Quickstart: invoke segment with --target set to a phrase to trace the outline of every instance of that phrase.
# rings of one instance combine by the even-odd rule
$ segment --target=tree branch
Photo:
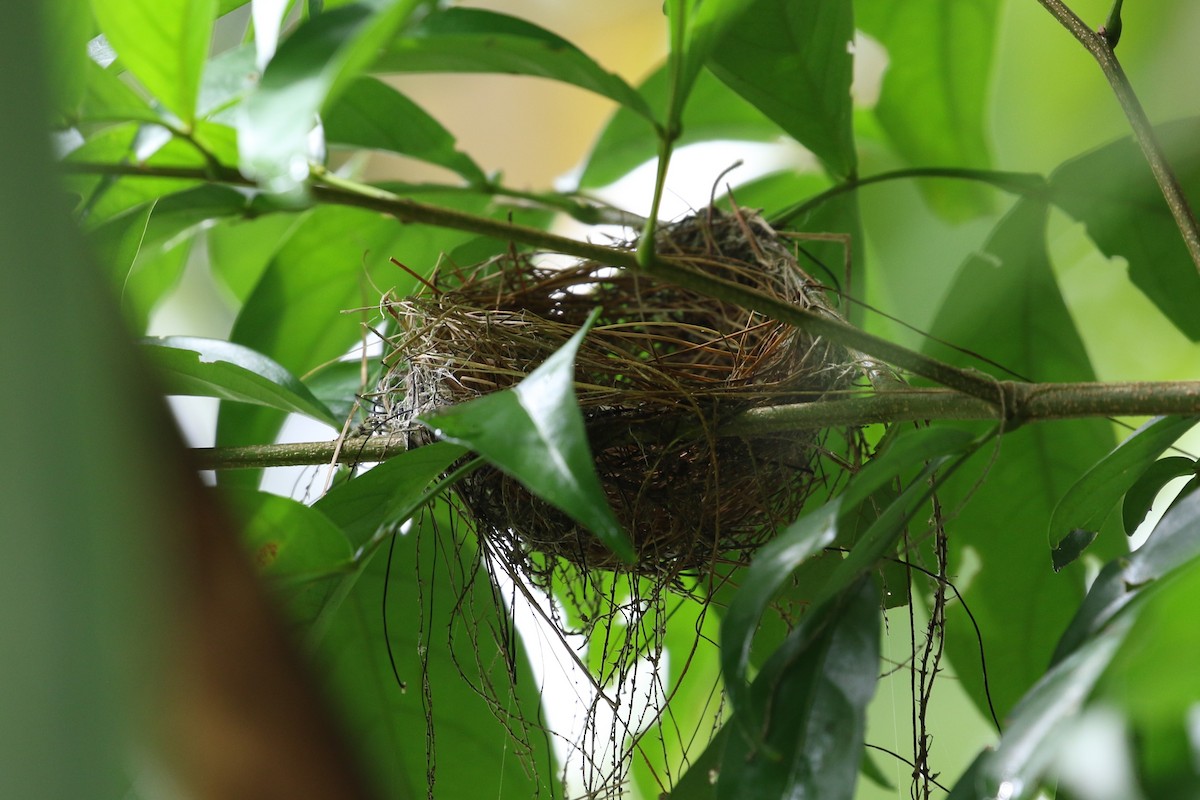
[[[907,389],[857,397],[750,409],[722,424],[717,435],[730,437],[763,436],[800,430],[922,420],[997,420],[1002,418],[998,405],[956,391],[943,389]],[[1005,394],[1004,417],[1014,427],[1026,422],[1091,417],[1160,415],[1200,415],[1200,382],[1090,383],[1038,384],[1006,382],[997,385]],[[407,450],[407,436],[352,437],[340,443],[335,441],[194,449],[193,454],[199,469],[229,469],[330,464],[336,458],[338,463],[349,464],[380,461]],[[675,432],[680,427],[664,422],[656,427]]]
[[[1038,0],[1095,58],[1113,90],[1126,116],[1176,222],[1195,265],[1200,271],[1200,228],[1175,174],[1171,168],[1149,120],[1110,44],[1115,37],[1091,29],[1060,0]]]
[[[1000,403],[1000,391],[996,379],[974,370],[961,369],[858,329],[834,316],[802,308],[733,282],[720,279],[683,266],[682,260],[653,254],[641,264],[636,252],[563,237],[542,230],[401,198],[381,188],[333,178],[334,185],[317,184],[310,188],[314,198],[320,202],[362,208],[388,214],[403,222],[424,224],[464,231],[609,264],[634,271],[641,270],[661,280],[729,302],[871,356],[955,390],[988,401]],[[190,178],[248,186],[254,184],[232,169],[210,170],[73,162],[63,162],[67,171],[124,176]],[[331,176],[321,176],[328,184]]]

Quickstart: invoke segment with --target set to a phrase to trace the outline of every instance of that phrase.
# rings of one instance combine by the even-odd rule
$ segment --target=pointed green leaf
[[[350,561],[351,551],[345,535],[321,512],[289,498],[251,490],[238,488],[223,490],[218,494],[240,524],[244,542],[259,573],[273,582],[293,621],[302,625],[309,624],[317,615],[334,586],[333,580],[311,580],[343,567]]]
[[[233,218],[220,221],[205,231],[209,264],[214,275],[239,303],[245,302],[276,253],[289,239],[292,234],[307,218],[305,214],[272,214],[252,219]]]
[[[752,741],[734,729],[726,740],[717,783],[717,798],[774,797],[852,800],[863,753],[866,707],[875,690],[879,672],[879,636],[880,604],[873,582],[864,579],[827,613],[808,617],[794,633],[810,638],[804,650],[787,659],[772,658],[754,684],[754,702],[771,721]]]
[[[395,89],[374,78],[362,77],[350,84],[324,117],[325,136],[329,144],[383,150],[426,161],[452,170],[472,184],[484,184],[487,179],[480,167],[467,155],[456,149],[454,136],[425,111]]]
[[[88,55],[87,44],[93,33],[93,23],[88,0],[57,0],[56,2],[41,4],[41,23],[49,34],[42,37],[47,47],[49,59],[48,63],[49,83],[54,92],[54,108],[66,123],[70,120],[84,96],[86,84],[91,73],[89,66],[92,62]]]
[[[1086,227],[1089,236],[1106,256],[1126,258],[1131,281],[1191,340],[1200,342],[1200,276],[1141,151],[1128,137],[1064,163],[1049,177],[1054,202]],[[1194,146],[1200,131],[1200,119],[1193,118],[1162,125],[1156,130],[1170,162],[1187,194],[1194,197],[1200,192],[1200,150]]]
[[[93,11],[102,31],[126,68],[135,75],[145,88],[189,128],[195,120],[196,101],[217,10],[216,0],[92,0]]]
[[[724,35],[712,49],[708,67],[727,85],[766,114],[795,139],[814,153],[833,176],[845,177],[855,173],[857,158],[853,138],[850,90],[853,60],[849,50],[854,34],[853,5],[845,0],[757,0],[747,6],[735,24],[727,25]]]
[[[1057,645],[1053,658],[1055,662],[1060,661],[1102,630],[1147,587],[1155,586],[1174,571],[1200,558],[1200,536],[1195,535],[1200,517],[1200,493],[1192,493],[1173,506],[1164,516],[1143,546],[1125,556],[1113,560],[1102,569]]]
[[[752,643],[765,609],[795,570],[839,537],[839,529],[862,502],[899,475],[932,460],[966,450],[973,437],[965,431],[940,427],[913,431],[895,440],[885,452],[870,462],[850,483],[842,495],[803,516],[757,552],[742,581],[743,586],[735,595],[723,616],[721,631],[721,663],[727,691],[735,712],[747,704],[748,676]],[[856,546],[854,558],[841,563],[829,582],[821,587],[813,604],[827,600],[860,577],[862,573],[886,553],[914,507],[913,498],[928,491],[919,478],[867,531]]]
[[[275,192],[294,192],[308,175],[309,136],[316,123],[318,113],[336,98],[359,73],[375,61],[381,49],[407,19],[418,0],[394,0],[378,9],[364,5],[346,5],[311,18],[292,33],[281,45],[264,72],[260,84],[240,105],[239,138],[241,169]]]
[[[1126,535],[1132,536],[1146,518],[1155,499],[1167,483],[1176,478],[1200,473],[1200,467],[1194,459],[1181,456],[1174,456],[1160,459],[1153,462],[1128,490],[1122,502],[1122,518]]]
[[[993,58],[999,25],[1000,0],[933,0],[921,3],[855,3],[857,25],[888,50],[888,65],[874,112],[884,132],[905,163],[914,166],[940,165],[983,168],[991,165],[987,114]],[[986,188],[965,182],[922,182],[921,189],[939,212],[953,220],[962,220],[990,210],[994,201]]]
[[[339,525],[355,546],[363,546],[382,527],[402,522],[414,514],[425,499],[426,487],[464,453],[464,448],[445,442],[437,442],[392,457],[360,475],[336,485],[313,505]],[[353,442],[346,445],[352,449]]]
[[[1098,680],[1113,658],[1132,626],[1121,624],[1112,627],[1057,664],[1039,680],[1014,708],[1007,722],[1004,733],[994,752],[986,755],[978,771],[971,770],[979,797],[1002,797],[1020,800],[1039,796],[1039,782],[1056,752],[1055,743],[1063,728],[1079,711]]]
[[[222,340],[193,337],[164,337],[145,339],[143,352],[158,371],[168,394],[207,396],[260,405],[291,413],[301,413],[335,427],[340,423],[324,405],[294,376],[274,361],[248,348]]]
[[[413,29],[394,41],[376,67],[383,72],[495,72],[543,77],[575,85],[609,98],[653,122],[654,114],[641,96],[618,76],[605,70],[573,44],[553,33],[521,19],[481,9],[452,7],[432,13]]]
[[[597,310],[570,340],[512,389],[497,392],[422,418],[442,438],[467,447],[518,480],[532,492],[552,504],[592,531],[609,549],[631,564],[636,557],[633,545],[613,513],[597,475],[574,390],[574,358],[580,344],[598,315]]]
[[[1163,417],[1152,421],[1141,427],[1109,454],[1093,466],[1067,491],[1054,509],[1049,528],[1049,544],[1055,552],[1056,570],[1070,561],[1057,554],[1062,543],[1069,538],[1077,544],[1085,534],[1095,535],[1114,507],[1138,479],[1165,450],[1198,422],[1199,417]],[[1071,548],[1076,557],[1079,548]]]
[[[994,706],[1001,717],[1042,676],[1056,642],[1084,594],[1084,572],[1078,562],[1056,574],[1046,556],[1045,534],[1056,503],[1079,476],[1104,456],[1114,444],[1111,426],[1103,420],[1067,420],[1026,426],[1001,438],[996,452],[987,446],[945,486],[940,495],[943,507],[958,509],[948,526],[950,574],[974,573],[971,579],[958,587],[986,637],[988,677]],[[938,339],[991,359],[1035,381],[1095,381],[1083,343],[1062,298],[1045,250],[1045,207],[1034,201],[1021,201],[1002,219],[982,248],[962,265],[938,311],[931,332]],[[979,664],[979,646],[974,626],[958,606],[951,606],[947,614],[946,648],[968,694],[987,717],[988,703]],[[1090,549],[1105,560],[1126,550],[1123,536],[1107,525]],[[979,367],[979,361],[947,345],[929,344],[928,353],[957,365]]]
[[[85,91],[79,106],[77,120],[81,122],[110,122],[139,121],[151,123],[161,122],[161,115],[156,111],[126,83],[119,77],[119,64],[105,68],[88,58],[86,66],[87,78]]]

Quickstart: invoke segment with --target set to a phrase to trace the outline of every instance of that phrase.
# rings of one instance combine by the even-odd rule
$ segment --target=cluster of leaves
[[[559,211],[593,222],[601,213],[585,196],[655,157],[661,165],[658,195],[672,149],[712,140],[771,142],[787,136],[814,153],[819,172],[782,171],[737,189],[740,203],[762,207],[777,224],[876,241],[859,205],[860,163],[874,152],[913,175],[932,165],[958,181],[920,185],[931,210],[950,220],[989,213],[996,187],[1020,197],[945,286],[925,350],[952,364],[978,367],[974,352],[1014,374],[1047,381],[1092,381],[1096,376],[1051,264],[1045,233],[1052,206],[1082,224],[1099,252],[1127,260],[1131,282],[1187,338],[1200,340],[1200,283],[1161,196],[1131,139],[1070,158],[1046,176],[991,172],[985,106],[1001,0],[888,4],[834,0],[667,0],[670,55],[642,84],[632,87],[566,40],[532,23],[494,12],[408,0],[291,3],[286,0],[57,0],[49,5],[58,130],[80,223],[133,328],[144,333],[150,313],[177,282],[195,242],[206,242],[209,266],[240,308],[228,341],[171,337],[144,344],[171,392],[221,397],[218,445],[272,443],[290,412],[340,427],[365,386],[359,365],[341,359],[362,335],[357,321],[338,312],[374,303],[363,285],[396,285],[391,257],[411,266],[477,262],[512,245],[485,223],[507,219],[543,229]],[[1167,479],[1197,473],[1192,458],[1157,459],[1195,420],[1167,419],[1150,425],[1111,454],[1112,427],[1101,419],[1030,426],[993,443],[988,431],[939,426],[895,438],[838,498],[807,513],[758,556],[722,615],[719,665],[733,715],[675,783],[680,796],[853,797],[866,736],[865,715],[879,672],[880,601],[871,576],[925,511],[933,488],[956,514],[950,527],[949,574],[975,573],[947,617],[946,650],[972,700],[1006,718],[1002,738],[958,780],[951,797],[1031,797],[1050,780],[1076,796],[1117,797],[1183,795],[1197,786],[1184,714],[1196,698],[1188,654],[1200,651],[1185,612],[1200,601],[1200,492],[1179,500],[1131,557],[1108,513],[1124,497],[1125,526],[1134,527]],[[493,717],[477,688],[508,685],[513,719],[539,720],[541,698],[527,670],[498,667],[525,655],[472,633],[473,663],[461,661],[463,610],[506,642],[504,611],[483,581],[435,554],[473,548],[426,508],[441,488],[430,484],[469,449],[507,470],[587,524],[618,552],[629,547],[595,485],[571,392],[569,349],[517,388],[431,420],[448,441],[402,455],[337,486],[311,506],[258,491],[259,469],[222,474],[225,494],[244,518],[248,542],[309,637],[377,778],[391,796],[420,796],[429,762],[475,766],[437,771],[438,796],[471,796],[483,768],[509,793],[560,792],[552,750],[534,731]],[[601,95],[617,106],[580,173],[579,193],[518,193],[485,173],[439,122],[377,75],[408,72],[495,72],[549,78]],[[384,150],[441,166],[460,180],[448,185],[364,184],[329,172],[330,151]],[[802,623],[751,659],[758,622],[792,575],[832,545],[849,551],[807,596]],[[890,63],[875,107],[855,110],[851,93],[856,29],[885,47]],[[1186,187],[1200,186],[1195,119],[1160,130]],[[1108,750],[1090,757],[1117,770],[1101,796],[1073,764],[1072,743],[1099,731]],[[851,284],[857,292],[898,283],[899,265],[866,265],[859,247]],[[377,212],[399,197],[420,197],[433,224],[404,226]],[[633,774],[644,793],[659,791],[652,775],[677,775],[677,762]],[[253,31],[231,47],[212,43],[245,20],[249,4]],[[1085,593],[1082,551],[1107,563]],[[514,728],[536,771],[506,758]],[[892,500],[862,521],[867,499],[896,484]],[[382,545],[402,564],[386,586]],[[422,521],[408,536],[395,533],[414,514]],[[980,639],[986,647],[989,682],[979,667]],[[393,674],[422,685],[400,693]]]

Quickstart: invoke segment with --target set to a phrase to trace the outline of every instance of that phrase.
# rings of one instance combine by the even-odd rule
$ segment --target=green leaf
[[[49,59],[48,82],[54,93],[54,107],[65,120],[69,120],[83,99],[88,78],[92,71],[88,68],[92,62],[88,55],[87,44],[92,35],[93,22],[88,0],[57,0],[57,2],[42,4],[41,22],[44,28],[42,40],[47,45]]]
[[[1129,722],[1138,755],[1137,774],[1149,797],[1194,797],[1200,779],[1195,762],[1194,721],[1199,694],[1195,658],[1200,649],[1200,631],[1191,612],[1200,602],[1200,564],[1192,562],[1170,581],[1145,598],[1137,612],[1137,621],[1103,678],[1097,692],[1097,702],[1118,708]]]
[[[922,3],[855,3],[858,26],[887,49],[889,61],[874,113],[891,144],[906,163],[913,166],[937,166],[990,167],[987,113],[992,66],[999,23],[999,0],[935,0]],[[994,200],[986,188],[963,182],[923,182],[920,187],[935,209],[952,220],[961,220],[990,211]]]
[[[691,101],[684,107],[680,136],[675,142],[676,148],[699,142],[718,140],[777,141],[782,133],[780,127],[765,115],[718,80],[707,70],[698,75],[691,93]],[[614,182],[657,155],[658,144],[655,137],[648,135],[644,120],[628,107],[620,107],[611,117],[589,155],[580,182],[582,188],[597,188]],[[653,72],[637,90],[652,107],[665,107],[669,90],[667,70],[665,66]]]
[[[437,442],[394,456],[349,480],[336,485],[313,505],[339,525],[354,546],[362,547],[383,527],[400,523],[412,516],[426,499],[425,488],[464,453],[464,448],[445,442]]]
[[[620,77],[605,70],[577,47],[556,34],[521,19],[481,9],[453,7],[432,13],[402,37],[395,39],[376,67],[383,72],[494,72],[541,77],[571,84],[607,97],[653,122],[654,114],[643,98]]]
[[[843,0],[753,0],[712,50],[709,66],[718,77],[816,155],[831,174],[844,178],[856,171],[856,153],[853,139],[851,98],[852,58],[848,48],[854,33],[852,4]]]
[[[1049,528],[1049,543],[1055,554],[1055,568],[1059,569],[1074,558],[1064,560],[1059,554],[1060,545],[1069,538],[1075,542],[1085,535],[1095,536],[1104,521],[1123,496],[1162,453],[1199,421],[1200,417],[1162,417],[1143,425],[1108,455],[1093,466],[1069,489],[1054,509]]]
[[[194,123],[197,96],[217,9],[216,0],[92,0],[92,8],[101,29],[118,55],[122,64],[134,74],[145,88],[188,127]]]
[[[138,177],[121,179],[111,176],[76,175],[69,177],[65,184],[84,198],[84,203],[78,214],[85,228],[91,228],[126,211],[161,197],[202,185],[200,181],[191,179]],[[138,144],[148,131],[164,132],[162,128],[126,123],[106,128],[98,132],[69,154],[66,160],[70,162],[92,162],[110,164],[139,163],[154,167],[175,167],[198,168],[205,166],[204,158],[193,146],[177,139],[168,139],[150,155],[139,157]]]
[[[363,420],[365,411],[370,410],[370,403],[360,403],[358,398],[375,390],[384,366],[379,358],[364,360],[360,357],[352,360],[340,360],[316,370],[305,377],[304,382],[314,395],[326,405],[337,419],[348,420],[355,413],[354,423]]]
[[[467,155],[456,149],[454,136],[425,111],[395,89],[374,78],[362,77],[350,84],[324,117],[325,136],[330,144],[384,150],[426,161],[452,170],[472,184],[484,184],[488,180],[480,167]]]
[[[308,218],[304,215],[271,214],[253,219],[226,219],[210,227],[206,233],[209,265],[214,275],[240,304],[247,299],[278,250],[287,242],[292,234]]]
[[[1046,556],[1045,534],[1055,505],[1071,485],[1114,446],[1111,426],[1103,420],[1069,420],[1027,426],[1005,435],[995,451],[987,447],[947,483],[940,496],[943,507],[957,509],[948,525],[950,574],[972,574],[957,585],[984,634],[991,697],[1000,717],[1042,676],[1056,642],[1084,594],[1082,565],[1075,564],[1056,574]],[[938,339],[991,359],[1033,380],[1071,382],[1096,380],[1083,344],[1064,303],[1045,250],[1045,206],[1022,200],[1000,222],[983,247],[962,265],[937,314],[930,333]],[[986,717],[988,711],[975,628],[959,606],[951,606],[947,614],[946,648],[965,689]],[[1126,550],[1123,536],[1107,525],[1091,548],[1101,558],[1108,559]],[[931,342],[926,349],[932,355],[960,366],[977,366],[979,361],[950,346]]]
[[[355,751],[376,781],[381,796],[401,800],[434,797],[464,798],[478,795],[482,784],[505,797],[561,797],[549,736],[535,728],[540,716],[541,695],[520,640],[508,633],[511,622],[485,571],[481,571],[474,539],[440,511],[428,513],[409,534],[395,536],[389,575],[385,558],[374,558],[333,620],[315,656],[346,721],[344,729]],[[503,701],[494,707],[478,693],[482,685],[502,693]],[[513,649],[507,652],[498,644],[501,632]],[[426,746],[433,748],[433,764],[426,764]],[[427,738],[427,715],[437,736]],[[509,727],[522,738],[513,742]],[[385,614],[389,624],[385,632],[381,619]]]
[[[1122,518],[1126,534],[1132,536],[1146,518],[1156,497],[1167,483],[1176,478],[1197,474],[1198,466],[1196,461],[1188,457],[1176,456],[1155,460],[1133,484],[1126,493],[1122,503]]]
[[[743,585],[730,602],[723,619],[721,631],[721,663],[727,691],[735,713],[748,706],[748,674],[752,642],[765,609],[795,570],[839,537],[839,527],[844,525],[858,506],[901,474],[928,461],[966,450],[973,437],[965,431],[940,427],[914,431],[897,439],[854,478],[841,496],[800,518],[757,552],[742,581]],[[914,497],[928,491],[920,477],[877,519],[855,546],[853,557],[841,562],[829,581],[820,587],[812,603],[817,606],[860,578],[863,571],[883,557],[911,514]],[[754,721],[754,715],[742,713],[744,721]],[[927,467],[920,475],[927,477],[933,471]]]
[[[334,100],[358,74],[375,60],[384,45],[406,21],[417,0],[395,0],[378,9],[358,4],[338,8],[309,19],[284,41],[265,70],[258,88],[241,103],[238,129],[242,171],[264,183],[273,192],[286,193],[295,192],[308,174],[309,138],[319,112]]]
[[[1039,791],[1039,781],[1053,759],[1062,729],[1079,711],[1098,680],[1113,658],[1132,626],[1124,623],[1111,628],[1056,665],[1025,695],[1009,717],[1004,734],[994,752],[984,756],[978,770],[971,771],[977,797],[1003,797],[1018,800],[1036,797]]]
[[[1053,201],[1086,227],[1089,236],[1106,256],[1126,258],[1131,281],[1191,340],[1200,342],[1200,316],[1194,312],[1200,305],[1200,277],[1142,153],[1134,141],[1128,137],[1064,163],[1049,176]],[[1200,119],[1192,118],[1160,126],[1156,133],[1185,191],[1194,197],[1200,189],[1200,150],[1194,146],[1200,131]]]
[[[85,67],[87,74],[86,88],[78,108],[76,121],[83,123],[90,122],[113,122],[136,121],[151,123],[161,123],[162,116],[156,111],[126,83],[119,76],[119,64],[105,68],[88,59]]]
[[[274,361],[248,348],[222,340],[178,336],[144,339],[144,353],[158,371],[168,394],[207,396],[260,405],[290,413],[304,414],[334,427],[340,423],[323,404],[294,376]]]
[[[132,267],[140,252],[154,204],[150,202],[137,207],[98,226],[88,234],[88,238],[94,259],[110,280],[110,284],[121,296]]]
[[[580,344],[598,315],[598,309],[570,340],[512,389],[490,394],[421,419],[442,438],[468,447],[508,474],[516,478],[532,492],[552,504],[592,531],[609,549],[631,564],[637,559],[632,543],[613,513],[597,475],[574,390],[574,358]]]
[[[687,2],[667,3],[666,7],[669,17],[682,14],[685,18],[681,21],[684,31],[683,54],[671,54],[679,60],[679,71],[675,90],[677,94],[676,107],[680,112],[684,109],[698,75],[718,42],[730,26],[738,24],[741,18],[753,6],[754,0],[723,0],[719,2],[700,2],[693,5]],[[678,115],[669,122],[675,127],[681,120]]]
[[[751,647],[761,616],[776,593],[796,568],[831,544],[837,537],[842,500],[836,499],[797,520],[756,554],[741,589],[737,592],[723,617],[721,632],[721,662],[727,690],[734,712],[745,711],[750,706],[748,675]]]
[[[771,712],[771,723],[753,742],[733,731],[726,740],[717,785],[717,798],[770,797],[818,797],[824,800],[851,800],[863,754],[866,706],[874,693],[879,671],[879,601],[873,582],[861,581],[831,613],[809,616],[794,633],[805,636],[811,641],[797,656],[784,660],[771,659],[754,684],[754,703]]]
[[[237,116],[230,110],[248,95],[260,79],[260,71],[255,65],[255,51],[253,45],[247,44],[217,54],[206,62],[197,99],[197,116],[235,122]]]
[[[1112,560],[1102,569],[1060,640],[1054,654],[1054,662],[1060,661],[1102,630],[1147,587],[1154,587],[1175,570],[1200,558],[1200,537],[1195,535],[1197,521],[1200,517],[1200,493],[1193,493],[1172,507],[1162,518],[1147,541],[1139,548],[1126,556]]]
[[[307,624],[317,615],[333,585],[332,581],[311,579],[343,567],[350,561],[351,551],[345,535],[322,513],[290,498],[244,489],[224,489],[218,494],[239,522],[245,543],[260,574],[274,582],[292,620],[300,624]]]
[[[312,209],[279,248],[243,306],[230,339],[268,356],[298,376],[339,358],[363,338],[363,315],[343,313],[351,309],[373,309],[378,306],[380,289],[391,288],[402,297],[418,286],[415,280],[389,262],[391,256],[420,271],[429,272],[444,253],[473,238],[470,234],[427,227],[403,226],[392,219],[357,209],[329,206]],[[274,440],[284,416],[275,410],[240,405],[223,405],[218,417],[218,445],[258,444]],[[489,209],[485,198],[436,198],[475,214]],[[221,474],[222,482],[256,482],[260,474],[252,469]],[[502,250],[507,243],[493,242],[494,252]]]

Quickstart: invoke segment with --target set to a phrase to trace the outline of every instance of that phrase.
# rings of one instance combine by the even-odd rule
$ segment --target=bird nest
[[[383,309],[398,323],[377,397],[376,428],[407,431],[414,447],[432,438],[415,420],[439,409],[514,386],[575,334],[598,305],[603,310],[576,355],[575,382],[596,469],[610,505],[635,545],[637,564],[623,564],[593,535],[555,507],[532,495],[518,480],[490,467],[478,469],[455,488],[482,537],[529,566],[535,553],[558,557],[584,569],[607,569],[659,576],[706,570],[723,560],[740,560],[795,516],[814,487],[814,461],[819,445],[819,432],[722,436],[722,424],[751,407],[813,401],[848,386],[858,373],[853,355],[840,346],[722,300],[600,262],[586,261],[564,268],[539,265],[529,255],[511,252],[470,268],[439,269],[419,297],[384,299]],[[758,216],[712,208],[661,229],[655,242],[658,256],[698,272],[752,288],[792,304],[834,316],[823,287],[802,270],[790,247]]]

